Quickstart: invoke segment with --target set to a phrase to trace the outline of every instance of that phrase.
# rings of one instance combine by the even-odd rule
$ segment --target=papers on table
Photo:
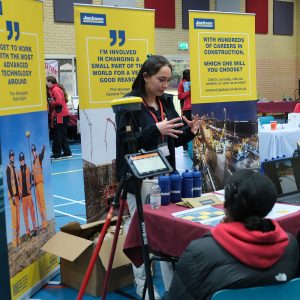
[[[220,223],[224,216],[224,212],[223,209],[218,208],[207,205],[203,206],[178,212],[172,214],[174,217],[182,219],[200,223],[206,225],[213,226],[213,227]]]
[[[283,204],[281,203],[275,203],[274,207],[273,208],[266,218],[273,219],[279,218],[294,213],[298,211],[300,211],[300,206]]]
[[[212,226],[213,227],[220,223],[224,216],[224,212],[223,209],[218,208],[208,205],[203,206],[189,209],[174,213],[171,214],[175,217],[182,219],[200,223],[206,225]],[[271,212],[265,217],[271,219],[275,219],[300,211],[300,206],[288,205],[286,204],[276,203]]]
[[[202,206],[206,205],[215,206],[213,205],[223,204],[224,200],[224,193],[223,195],[221,190],[220,192],[207,193],[202,195],[203,196],[192,198],[182,198],[182,202],[175,203],[178,205],[183,206],[189,208],[193,208]]]

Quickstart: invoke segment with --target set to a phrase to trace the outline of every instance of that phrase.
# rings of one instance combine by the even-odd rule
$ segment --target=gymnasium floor
[[[67,159],[55,161],[52,162],[52,186],[54,202],[54,206],[56,225],[56,231],[59,231],[60,227],[72,221],[76,221],[82,224],[86,224],[85,201],[83,178],[81,148],[80,144],[73,144],[71,147],[73,155],[72,159]],[[31,298],[31,300],[49,300],[66,299],[71,300],[76,299],[78,291],[64,286],[60,281],[60,274],[57,274],[51,281],[35,294]],[[182,146],[176,150],[177,168],[181,174],[186,169],[190,169],[192,166],[192,162],[182,151]],[[134,286],[133,284],[121,290],[129,295],[129,297],[123,296],[115,292],[109,293],[107,297],[108,300],[125,299],[140,299],[140,297],[136,295]],[[154,284],[158,290],[159,293],[162,297],[164,293],[164,288],[160,271],[159,264],[156,264],[154,270]],[[82,298],[85,300],[100,299],[87,295]]]

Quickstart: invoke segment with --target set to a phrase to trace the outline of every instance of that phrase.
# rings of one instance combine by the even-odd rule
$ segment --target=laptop
[[[263,167],[265,175],[273,182],[276,188],[278,195],[277,201],[292,204],[300,204],[300,157],[294,157],[290,158],[286,158],[264,162]]]

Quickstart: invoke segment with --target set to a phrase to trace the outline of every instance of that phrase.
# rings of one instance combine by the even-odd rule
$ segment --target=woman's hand
[[[199,117],[197,113],[196,117],[195,115],[192,121],[190,121],[184,116],[182,117],[184,121],[190,128],[192,133],[196,135],[199,129],[200,123]]]
[[[178,123],[177,122],[181,121],[181,119],[180,117],[170,120],[168,120],[166,119],[160,122],[156,123],[156,125],[160,132],[163,136],[166,135],[176,138],[178,138],[179,133],[180,134],[184,134],[182,130],[177,130],[178,127],[181,127],[185,125],[182,122]]]

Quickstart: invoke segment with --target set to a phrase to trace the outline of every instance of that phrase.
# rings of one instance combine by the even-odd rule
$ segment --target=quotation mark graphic
[[[117,31],[118,33],[118,39],[120,39],[119,46],[122,46],[125,42],[125,31],[123,30],[110,30],[110,37],[112,41],[110,42],[110,46],[112,46],[116,44],[117,40]]]
[[[12,39],[14,32],[16,33],[15,38],[16,42],[19,38],[20,36],[20,31],[19,22],[6,21],[6,29],[9,33],[7,37],[8,40]]]

